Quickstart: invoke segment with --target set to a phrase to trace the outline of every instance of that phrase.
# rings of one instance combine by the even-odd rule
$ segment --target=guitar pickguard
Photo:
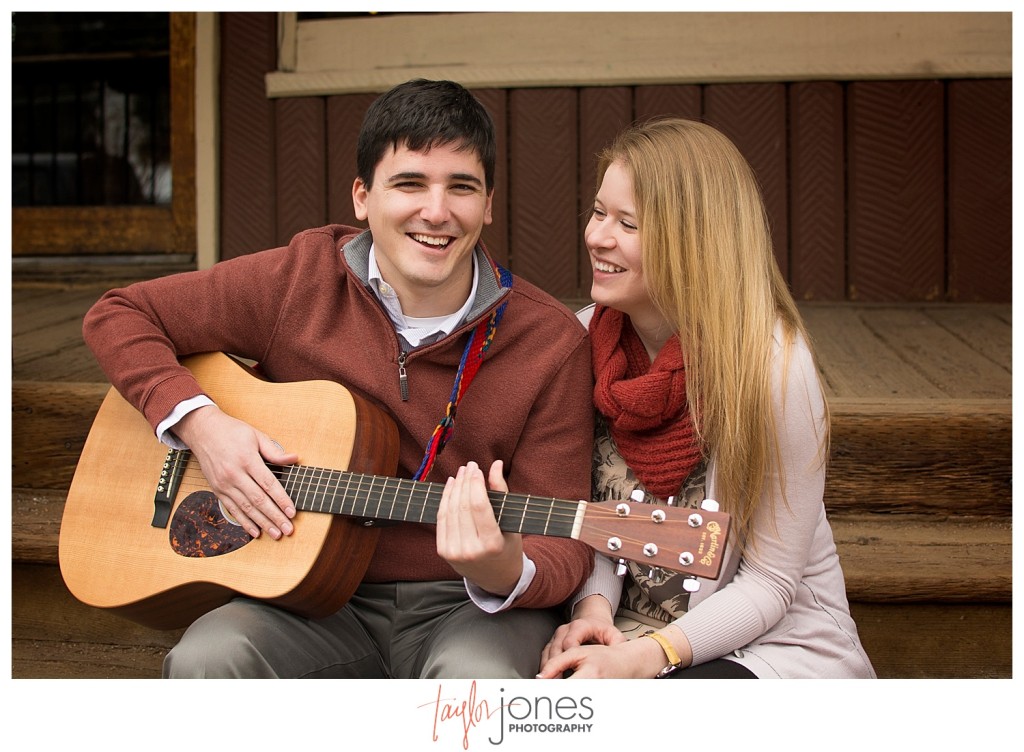
[[[205,490],[189,494],[174,513],[169,529],[170,547],[179,555],[192,558],[203,558],[223,555],[239,549],[251,541],[252,537],[239,525],[227,519],[216,496],[211,491]]]

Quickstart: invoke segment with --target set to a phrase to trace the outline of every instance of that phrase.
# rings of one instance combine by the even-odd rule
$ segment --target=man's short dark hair
[[[437,146],[453,144],[461,150],[476,151],[483,165],[487,190],[493,189],[496,151],[493,121],[485,108],[466,88],[452,81],[433,81],[417,79],[398,85],[376,99],[366,112],[359,135],[357,149],[357,173],[367,187],[371,187],[375,169],[389,147],[397,149],[403,146],[413,151],[422,151]]]

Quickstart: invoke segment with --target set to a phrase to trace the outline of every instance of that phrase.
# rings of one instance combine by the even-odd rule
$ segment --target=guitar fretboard
[[[366,519],[435,524],[444,488],[442,484],[346,472],[310,466],[295,465],[291,466],[270,466],[299,510],[336,514]],[[499,526],[502,531],[572,538],[581,513],[581,502],[490,491],[488,495]]]

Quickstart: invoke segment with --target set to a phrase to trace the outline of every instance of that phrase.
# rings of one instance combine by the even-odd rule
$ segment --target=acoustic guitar
[[[112,388],[105,397],[84,446],[66,502],[59,542],[60,568],[69,591],[80,601],[159,629],[179,628],[237,595],[262,600],[315,619],[339,610],[359,585],[373,553],[382,521],[434,524],[444,484],[396,479],[398,436],[394,422],[382,410],[333,381],[267,382],[224,353],[208,353],[183,360],[209,396],[226,412],[262,430],[301,458],[301,465],[270,466],[297,507],[295,534],[274,542],[267,535],[253,539],[222,509],[189,451],[169,450],[155,438],[147,420]],[[730,516],[712,509],[694,509],[637,500],[590,503],[491,491],[489,497],[502,531],[577,539],[608,556],[705,578],[718,577]]]

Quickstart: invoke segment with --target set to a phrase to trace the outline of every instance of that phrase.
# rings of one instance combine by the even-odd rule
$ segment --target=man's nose
[[[450,210],[447,192],[441,189],[428,191],[424,197],[424,203],[421,208],[420,215],[423,220],[433,225],[440,225],[446,223],[450,217]]]

